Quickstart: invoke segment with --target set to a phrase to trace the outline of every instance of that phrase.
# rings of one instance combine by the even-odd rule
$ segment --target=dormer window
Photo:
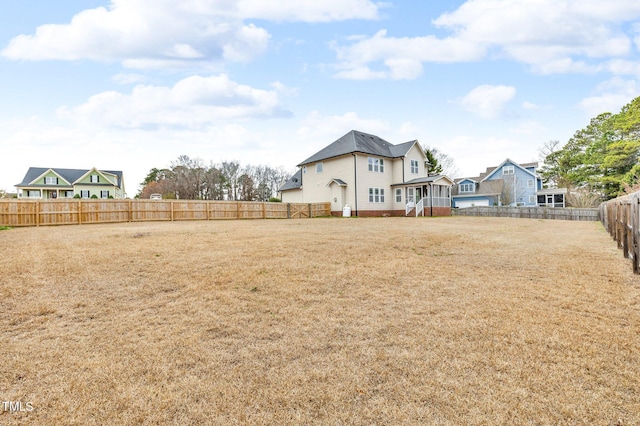
[[[508,165],[503,167],[503,175],[513,175],[515,172],[515,167],[512,165]]]
[[[475,188],[475,185],[472,183],[462,183],[464,184],[459,184],[459,192],[462,193],[467,193],[474,192]]]
[[[91,175],[90,176],[90,182],[93,183],[99,183],[99,175],[95,174]]]
[[[56,177],[45,177],[45,182],[43,182],[47,185],[56,185],[58,182],[58,178]]]

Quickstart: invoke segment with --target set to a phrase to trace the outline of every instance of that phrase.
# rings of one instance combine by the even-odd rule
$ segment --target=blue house
[[[476,206],[539,206],[537,193],[542,190],[542,180],[537,174],[538,163],[517,163],[508,158],[496,167],[489,167],[477,177],[469,177],[456,179],[452,191],[452,208],[462,208]],[[564,207],[564,197],[561,205]]]

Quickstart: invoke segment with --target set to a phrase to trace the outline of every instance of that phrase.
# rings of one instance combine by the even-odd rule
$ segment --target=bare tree
[[[236,201],[239,197],[238,191],[239,187],[240,165],[237,161],[233,161],[229,162],[226,161],[221,164],[221,169],[222,175],[224,179],[225,185],[226,199]]]
[[[525,185],[523,180],[518,180],[516,174],[508,175],[503,177],[503,184],[502,189],[500,193],[500,201],[503,206],[517,205],[520,200],[525,192]]]
[[[581,208],[593,208],[598,206],[603,200],[603,198],[601,194],[586,187],[580,188],[571,188],[568,192],[566,196],[566,205],[570,207]]]

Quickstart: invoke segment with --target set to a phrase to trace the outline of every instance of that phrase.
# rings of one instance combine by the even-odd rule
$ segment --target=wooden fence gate
[[[290,213],[289,217],[292,219],[305,218],[309,218],[311,214],[311,206],[304,204],[290,204]]]

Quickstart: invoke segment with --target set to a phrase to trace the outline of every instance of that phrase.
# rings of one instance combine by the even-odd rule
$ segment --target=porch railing
[[[421,214],[424,216],[424,210],[425,198],[423,198],[417,203],[415,211],[416,218],[417,217]]]
[[[408,216],[412,209],[414,209],[415,205],[413,201],[409,201],[405,206],[405,216]]]
[[[451,198],[449,197],[425,197],[424,199],[423,197],[424,205],[427,207],[451,207]]]

